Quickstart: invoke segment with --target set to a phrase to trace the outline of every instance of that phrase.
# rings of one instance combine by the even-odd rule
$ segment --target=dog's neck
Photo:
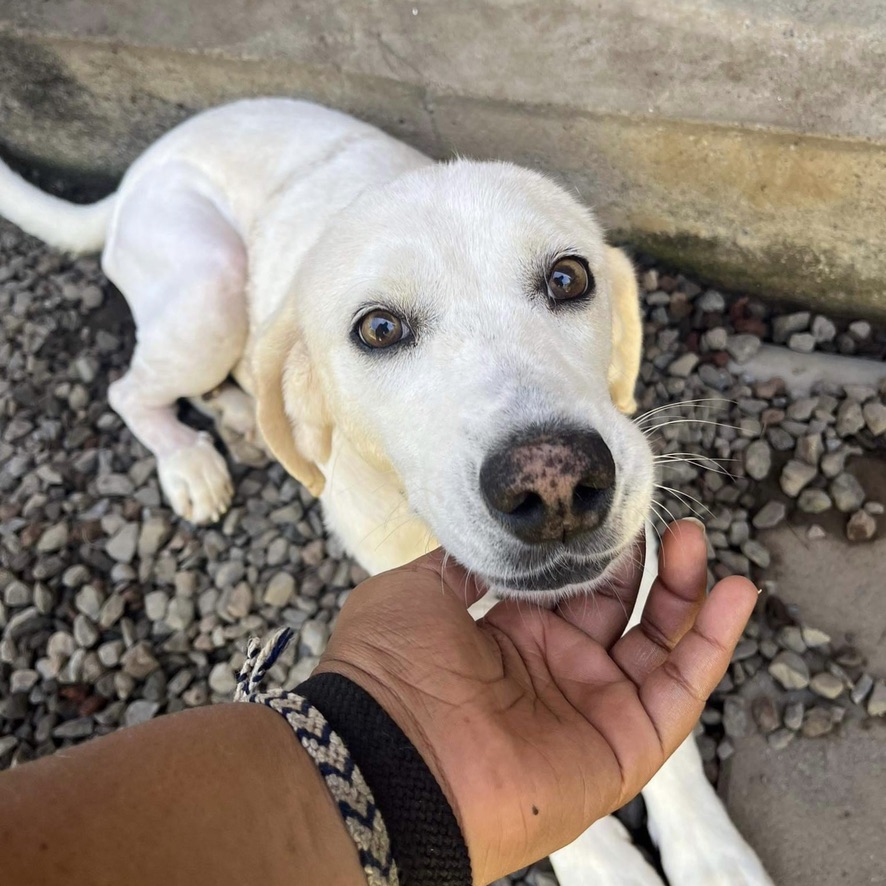
[[[337,428],[333,433],[330,457],[322,469],[327,481],[321,499],[328,529],[340,538],[351,555],[373,574],[397,567],[418,557],[437,546],[436,540],[426,523],[411,512],[398,475],[392,468],[383,469],[363,457],[353,443]]]

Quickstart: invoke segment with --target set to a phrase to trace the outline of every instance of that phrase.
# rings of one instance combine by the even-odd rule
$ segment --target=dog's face
[[[592,215],[550,180],[507,164],[457,163],[428,167],[364,195],[346,211],[300,273],[291,313],[272,348],[282,362],[282,397],[295,449],[278,454],[296,476],[328,458],[328,431],[334,424],[375,468],[394,471],[411,506],[453,556],[498,591],[525,594],[590,589],[641,530],[651,502],[652,454],[641,431],[612,403],[612,379],[635,380],[635,361],[616,331],[630,325],[639,334],[635,288],[628,320],[614,315],[614,285],[623,256],[607,246]],[[259,394],[259,417],[269,414]]]

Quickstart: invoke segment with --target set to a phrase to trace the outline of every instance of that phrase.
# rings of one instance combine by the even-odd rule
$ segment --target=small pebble
[[[777,655],[769,665],[768,670],[771,676],[785,689],[803,689],[808,686],[810,677],[808,667],[802,657],[795,652],[783,651]]]
[[[847,523],[846,530],[846,535],[849,541],[854,542],[860,542],[867,541],[873,538],[876,534],[877,526],[875,518],[864,510],[860,510],[851,515]]]
[[[820,706],[816,706],[807,711],[804,717],[801,729],[803,735],[809,738],[814,738],[823,736],[831,732],[834,725],[830,709]]]
[[[842,680],[827,672],[815,674],[811,679],[809,685],[811,690],[818,695],[829,700],[835,700],[843,693],[846,688]]]

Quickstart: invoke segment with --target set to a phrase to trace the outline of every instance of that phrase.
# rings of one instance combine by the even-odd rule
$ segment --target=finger
[[[646,540],[644,531],[623,555],[612,577],[602,586],[591,593],[575,596],[561,602],[556,611],[561,618],[580,629],[586,635],[608,649],[623,633],[634,607],[643,574],[646,555]]]
[[[665,753],[671,754],[690,731],[700,715],[705,702],[723,676],[730,662],[733,652],[757,600],[757,591],[749,580],[739,577],[730,577],[718,583],[702,607],[694,624],[663,663],[649,674],[639,687],[640,699],[654,725]]]
[[[707,572],[707,551],[703,528],[696,521],[682,520],[670,525],[663,536],[659,559],[659,573],[652,586],[639,623],[612,646],[612,657],[633,682],[640,684],[650,672],[662,664],[693,623],[704,600]]]

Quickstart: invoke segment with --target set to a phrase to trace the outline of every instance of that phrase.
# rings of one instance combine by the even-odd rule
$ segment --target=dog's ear
[[[325,484],[325,477],[317,466],[328,459],[331,446],[331,427],[322,393],[311,364],[309,355],[291,317],[278,315],[259,336],[250,356],[249,367],[253,394],[257,402],[257,419],[258,427],[269,449],[288,472],[315,496],[320,496]]]
[[[633,414],[637,408],[634,393],[641,362],[642,343],[643,335],[638,286],[634,266],[622,250],[607,246],[606,251],[608,269],[611,282],[611,301],[613,328],[612,353],[608,374],[609,391],[616,408],[626,414]]]

